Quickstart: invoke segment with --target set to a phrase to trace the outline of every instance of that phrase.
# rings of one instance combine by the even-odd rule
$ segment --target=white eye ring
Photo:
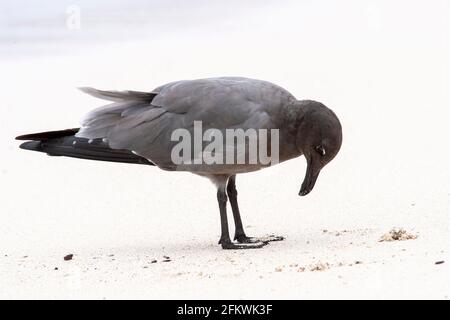
[[[322,156],[324,156],[326,154],[326,150],[325,149],[322,145],[319,145],[315,147],[315,150]]]

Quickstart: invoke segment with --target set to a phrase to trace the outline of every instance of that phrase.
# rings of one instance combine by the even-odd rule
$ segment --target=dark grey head
[[[322,104],[315,101],[306,100],[304,101],[298,101],[304,111],[304,115],[300,121],[297,132],[296,143],[298,149],[305,157],[307,161],[307,167],[306,174],[299,193],[300,196],[305,196],[313,189],[321,169],[335,157],[340,149],[342,142],[342,130],[340,122],[334,112]]]

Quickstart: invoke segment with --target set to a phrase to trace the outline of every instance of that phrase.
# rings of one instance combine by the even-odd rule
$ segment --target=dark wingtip
[[[41,141],[28,141],[23,143],[19,146],[21,149],[28,150],[36,150],[34,151],[40,150]]]
[[[18,136],[14,139],[19,140],[45,140],[62,137],[75,135],[79,130],[79,128],[71,128],[73,129],[69,129],[54,131],[43,132],[37,133],[27,134]]]
[[[27,135],[22,135],[15,137],[15,140],[33,140],[29,137],[32,136],[34,135],[32,134],[25,134]]]

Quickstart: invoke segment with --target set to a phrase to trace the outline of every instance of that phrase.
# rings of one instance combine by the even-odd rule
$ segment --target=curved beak
[[[304,180],[302,184],[301,188],[299,192],[299,196],[305,196],[311,192],[314,187],[315,184],[320,172],[322,167],[321,167],[320,163],[317,162],[312,159],[308,158],[307,163],[307,168]]]

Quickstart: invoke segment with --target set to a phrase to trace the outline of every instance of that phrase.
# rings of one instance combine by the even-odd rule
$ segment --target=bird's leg
[[[279,241],[284,240],[284,237],[272,235],[264,237],[248,237],[245,233],[240,215],[240,213],[237,198],[237,193],[235,181],[236,176],[234,175],[229,178],[227,186],[227,193],[229,197],[232,209],[235,226],[235,235],[234,240],[236,240],[240,243],[257,243],[261,242],[265,243],[273,241]]]
[[[239,206],[238,207],[237,196],[237,192],[235,182],[235,177],[237,176],[233,175],[235,176],[230,177],[228,181],[227,188],[227,193],[229,197],[235,224],[235,235],[234,240],[238,240],[240,242],[244,242],[239,240],[248,238],[245,233],[240,215]]]
[[[223,245],[232,241],[230,240],[228,225],[226,208],[227,204],[227,196],[219,186],[219,188],[217,192],[217,196],[219,207],[220,212],[221,230],[221,237],[218,243]]]
[[[230,238],[229,233],[227,217],[227,208],[226,210],[227,202],[227,197],[225,189],[226,183],[223,187],[219,187],[217,193],[217,197],[219,205],[220,212],[221,226],[221,237],[219,241],[223,249],[246,249],[261,248],[268,243],[258,242],[243,244],[237,244],[232,242]]]

